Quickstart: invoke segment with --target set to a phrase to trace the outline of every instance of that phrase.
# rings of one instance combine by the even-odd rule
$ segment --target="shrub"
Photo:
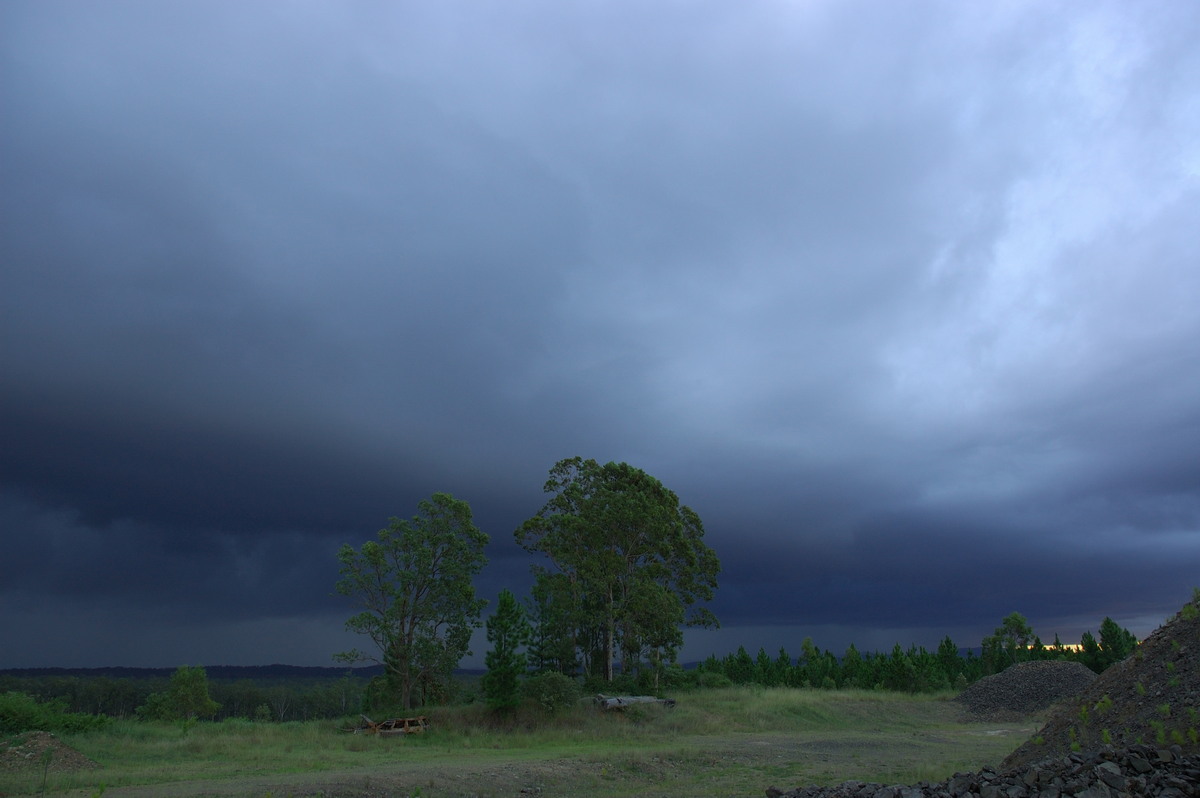
[[[711,671],[704,671],[699,673],[697,681],[699,687],[704,688],[727,688],[732,686],[732,681],[729,677],[722,673]]]
[[[691,689],[697,687],[701,672],[696,670],[686,670],[675,662],[663,669],[660,684],[664,689]]]
[[[80,732],[101,728],[112,721],[106,716],[94,715],[83,713],[70,713],[65,711],[65,702],[57,700],[42,703],[27,694],[16,692],[8,692],[0,695],[0,733],[17,733],[34,730],[68,733]]]
[[[528,678],[522,686],[523,694],[534,701],[549,714],[556,714],[573,706],[579,697],[579,688],[572,678],[557,672],[547,672]]]
[[[42,728],[41,719],[45,711],[43,705],[39,705],[34,698],[23,693],[10,692],[0,695],[0,733],[13,733]]]
[[[1185,620],[1194,620],[1200,613],[1200,607],[1197,606],[1197,603],[1200,599],[1194,599],[1193,602],[1186,604],[1182,609],[1180,613],[1181,617]]]

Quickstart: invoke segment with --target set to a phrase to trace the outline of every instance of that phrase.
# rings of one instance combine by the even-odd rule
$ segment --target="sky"
[[[1142,638],[1190,598],[1200,574],[1200,4],[1183,0],[1056,2],[799,1],[225,2],[7,0],[0,16],[0,667],[333,664],[332,653],[369,643],[344,631],[354,605],[333,593],[341,544],[360,545],[436,491],[466,500],[490,542],[478,594],[526,593],[537,558],[518,547],[512,532],[542,507],[548,469],[565,457],[628,462],[658,478],[699,514],[723,569],[711,608],[722,628],[688,631],[682,659],[813,643],[829,650],[977,644],[1014,611],[1047,641],[1074,642],[1109,616]]]

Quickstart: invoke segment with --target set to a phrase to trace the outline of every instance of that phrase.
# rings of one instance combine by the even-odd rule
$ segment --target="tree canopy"
[[[378,652],[364,652],[356,649],[336,655],[336,659],[348,662],[372,661],[384,665],[386,693],[407,708],[412,706],[418,686],[423,700],[439,697],[448,689],[451,672],[469,651],[470,639],[485,602],[476,598],[473,579],[486,563],[484,548],[489,538],[473,524],[470,505],[444,492],[419,503],[419,513],[409,520],[394,518],[358,551],[346,543],[338,552],[341,577],[335,588],[339,594],[355,598],[362,610],[347,621],[347,629],[370,637]]]
[[[139,715],[146,718],[165,720],[179,719],[193,721],[201,717],[211,717],[220,709],[220,705],[210,697],[208,680],[206,670],[201,666],[192,666],[182,665],[171,675],[169,689],[165,692],[151,694],[144,705],[138,708]]]
[[[717,626],[717,619],[702,603],[713,597],[720,565],[715,553],[703,542],[704,528],[698,515],[657,479],[626,463],[600,463],[576,457],[562,460],[553,467],[544,488],[551,496],[541,510],[515,531],[516,540],[528,551],[544,554],[552,567],[535,566],[534,618],[554,628],[560,641],[565,637],[588,675],[602,668],[604,678],[611,681],[618,653],[625,673],[637,670],[645,657],[656,669],[675,658],[685,625]],[[541,635],[535,637],[534,660],[567,666],[562,648]]]
[[[1000,626],[996,628],[992,635],[984,637],[982,643],[983,659],[992,672],[998,672],[1012,664],[1030,659],[1030,648],[1034,643],[1035,635],[1026,618],[1018,612],[1013,612],[1004,618]]]

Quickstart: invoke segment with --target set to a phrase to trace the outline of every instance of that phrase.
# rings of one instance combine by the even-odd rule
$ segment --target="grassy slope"
[[[185,734],[177,725],[122,722],[105,731],[64,738],[66,742],[104,766],[98,770],[50,776],[47,790],[89,794],[103,784],[109,796],[149,794],[302,794],[311,787],[350,794],[372,785],[395,793],[512,795],[526,785],[543,787],[544,794],[639,795],[760,795],[769,784],[835,783],[850,778],[893,783],[940,779],[954,772],[997,763],[1032,731],[1032,724],[987,725],[962,722],[947,697],[912,696],[872,692],[734,688],[681,694],[677,708],[641,707],[625,714],[597,712],[587,707],[548,722],[521,715],[502,728],[490,727],[480,706],[432,710],[433,731],[419,737],[379,739],[340,732],[336,723],[258,724],[243,722],[197,725]],[[7,775],[4,793],[38,792],[41,775]],[[158,785],[142,791],[135,785]]]

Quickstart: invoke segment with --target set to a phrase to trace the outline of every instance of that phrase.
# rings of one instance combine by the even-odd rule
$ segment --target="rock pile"
[[[1096,674],[1085,666],[1077,662],[1053,661],[1032,661],[1015,664],[1001,672],[981,679],[968,687],[954,699],[965,707],[974,718],[989,721],[1019,719],[1048,708],[1058,702],[1078,695],[1096,678]]]
[[[1044,758],[1062,755],[1074,750],[1090,750],[1105,744],[1119,746],[1150,744],[1159,747],[1179,745],[1184,753],[1200,755],[1200,591],[1196,598],[1141,643],[1133,655],[1105,670],[1079,694],[1050,713],[1045,726],[1001,763],[1003,768],[1023,766]]]
[[[766,789],[767,798],[1068,798],[1125,798],[1129,796],[1152,798],[1193,798],[1200,793],[1200,756],[1185,756],[1179,747],[1159,748],[1143,745],[1121,750],[1105,747],[1089,754],[1073,753],[1063,757],[1045,760],[1029,767],[1001,772],[985,769],[977,773],[958,773],[944,781],[932,784],[925,782],[910,786],[896,786],[850,781],[831,787],[805,787],[785,792],[774,788]]]

